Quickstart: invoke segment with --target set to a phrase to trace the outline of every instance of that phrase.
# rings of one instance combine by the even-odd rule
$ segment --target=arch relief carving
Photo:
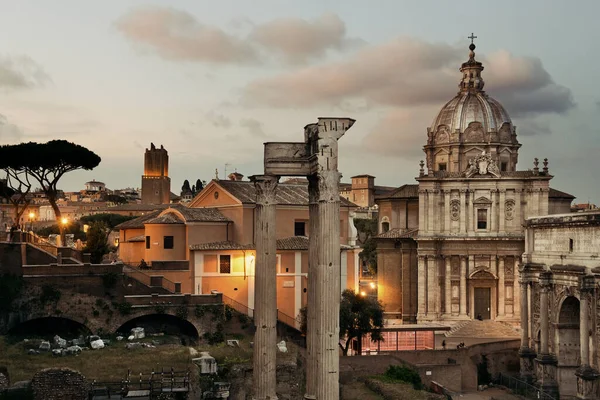
[[[484,134],[482,126],[480,123],[471,123],[467,129],[465,131],[465,142],[484,142]]]
[[[438,129],[436,136],[435,141],[437,144],[444,143],[448,143],[449,141],[449,137],[448,128],[445,126],[440,126]]]

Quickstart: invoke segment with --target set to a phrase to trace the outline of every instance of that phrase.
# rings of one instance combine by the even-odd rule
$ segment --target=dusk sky
[[[549,159],[552,187],[573,194],[578,202],[600,203],[600,131],[600,74],[598,49],[600,1],[436,1],[280,0],[162,1],[0,0],[0,144],[64,139],[86,146],[103,158],[96,170],[73,173],[63,179],[63,190],[83,190],[83,182],[93,179],[104,181],[110,189],[141,186],[144,150],[152,142],[169,150],[172,192],[179,193],[183,180],[213,179],[217,168],[222,179],[225,165],[247,176],[261,173],[264,141],[303,141],[303,127],[320,116],[349,116],[358,121],[340,141],[340,169],[346,182],[353,175],[367,173],[377,177],[376,184],[394,186],[415,182],[429,126],[440,108],[458,92],[460,64],[467,60],[470,32],[476,33],[476,58],[484,64],[485,91],[504,105],[516,125],[520,148],[518,169],[532,169],[534,157]]]

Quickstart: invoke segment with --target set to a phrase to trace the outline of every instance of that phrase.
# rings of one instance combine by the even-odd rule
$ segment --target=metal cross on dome
[[[478,37],[473,34],[475,33],[471,33],[471,34],[472,35],[467,38],[471,39],[471,44],[473,44],[474,39]]]

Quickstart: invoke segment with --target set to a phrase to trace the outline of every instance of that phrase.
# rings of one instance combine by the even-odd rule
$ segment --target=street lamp
[[[30,212],[29,215],[30,227],[30,231],[33,231],[33,219],[35,218],[35,214],[34,212]]]
[[[62,225],[65,226],[68,224],[68,219],[65,217],[63,217],[61,221]]]

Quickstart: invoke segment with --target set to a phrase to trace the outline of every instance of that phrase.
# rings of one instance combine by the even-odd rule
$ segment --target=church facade
[[[405,185],[375,200],[379,208],[378,263],[378,297],[384,304],[387,317],[411,323],[466,320],[475,318],[499,320],[518,324],[520,320],[519,266],[525,249],[524,220],[530,217],[568,211],[574,196],[549,188],[551,176],[546,159],[540,164],[536,158],[531,169],[517,170],[518,151],[521,146],[517,139],[516,129],[503,106],[484,92],[483,65],[475,59],[474,47],[471,43],[469,58],[460,68],[462,75],[458,94],[444,105],[427,130],[427,141],[424,147],[426,163],[422,162],[416,185]]]

